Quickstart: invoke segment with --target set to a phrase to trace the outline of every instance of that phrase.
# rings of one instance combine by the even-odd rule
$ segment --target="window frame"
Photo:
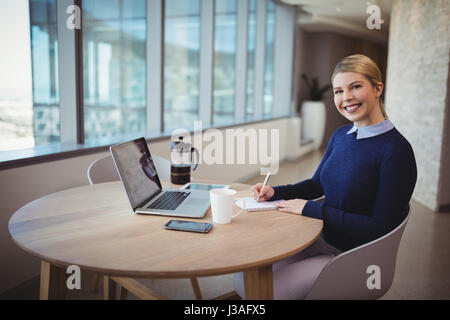
[[[221,127],[212,125],[214,49],[214,0],[201,0],[200,27],[200,86],[199,113],[203,129],[214,128],[220,129],[239,126],[246,124],[265,122],[294,115],[292,88],[293,82],[294,50],[296,22],[296,12],[295,8],[275,2],[275,36],[273,69],[273,102],[274,108],[270,118],[263,119],[263,100],[264,90],[266,18],[267,0],[256,0],[256,29],[254,85],[254,114],[250,121],[246,121],[248,21],[249,0],[238,0],[237,5],[237,26],[238,30],[235,66],[236,70],[235,93],[235,118],[233,124]],[[57,0],[57,19],[59,43],[58,50],[60,100],[61,142],[33,148],[0,152],[0,170],[104,151],[112,144],[121,142],[130,137],[123,136],[109,140],[85,142],[84,126],[83,63],[82,29],[69,30],[66,25],[69,14],[65,12],[70,4],[82,7],[82,0]],[[147,25],[146,114],[146,138],[155,141],[169,138],[170,134],[164,131],[163,123],[164,101],[164,0],[147,0]],[[289,71],[292,76],[285,76]]]

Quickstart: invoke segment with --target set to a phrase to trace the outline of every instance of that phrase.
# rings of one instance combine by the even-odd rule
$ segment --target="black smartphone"
[[[164,226],[164,228],[172,230],[188,231],[193,232],[206,233],[210,231],[212,229],[213,225],[209,223],[204,223],[188,221],[176,220],[169,220]]]

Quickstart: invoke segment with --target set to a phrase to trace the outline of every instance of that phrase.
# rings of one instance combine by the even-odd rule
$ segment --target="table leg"
[[[247,300],[273,300],[273,280],[272,265],[268,266],[258,267],[254,268],[244,271],[244,277],[245,295]]]
[[[59,299],[64,299],[67,291],[66,280],[66,274],[65,269],[61,268],[50,263],[45,261],[41,261],[40,291],[40,300]]]
[[[112,280],[110,276],[105,275],[103,278],[104,282],[104,289],[103,287],[104,293],[104,300],[115,300],[116,292],[116,283]]]

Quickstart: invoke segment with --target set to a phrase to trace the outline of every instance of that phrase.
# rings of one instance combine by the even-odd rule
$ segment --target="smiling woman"
[[[255,194],[265,200],[287,200],[278,202],[279,210],[323,220],[323,233],[317,241],[297,255],[274,264],[274,295],[276,299],[297,299],[304,298],[310,288],[293,287],[292,282],[285,280],[295,276],[290,274],[294,264],[314,264],[309,270],[306,286],[313,284],[323,265],[315,264],[309,259],[320,255],[332,257],[381,237],[396,228],[405,218],[409,211],[409,203],[416,183],[417,171],[414,153],[410,144],[387,118],[383,104],[380,99],[383,89],[380,72],[376,64],[368,57],[361,55],[354,55],[343,59],[335,67],[332,78],[334,93],[334,100],[337,110],[354,124],[341,127],[336,130],[330,140],[323,158],[313,177],[296,184],[272,187],[259,184],[252,188]],[[325,196],[324,202],[313,200]]]

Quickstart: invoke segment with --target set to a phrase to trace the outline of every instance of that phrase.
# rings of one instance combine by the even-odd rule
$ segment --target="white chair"
[[[162,299],[163,297],[140,283],[135,279],[119,277],[112,277],[104,276],[105,291],[104,294],[106,298],[111,298],[111,294],[115,290],[110,286],[114,286],[114,282],[120,284],[120,295],[121,299],[125,299],[128,291],[129,291],[142,299]],[[92,162],[88,168],[87,173],[90,184],[102,183],[120,180],[118,173],[111,155],[108,155]],[[159,177],[161,179],[170,179],[170,168],[171,164],[170,160],[158,156],[152,155],[152,159]],[[193,287],[194,293],[197,299],[202,299],[201,293],[198,282],[196,278],[189,278]],[[99,280],[99,274],[94,274],[92,291],[96,291]]]
[[[108,182],[120,180],[119,176],[116,169],[114,162],[111,155],[108,155],[92,162],[88,168],[87,172],[89,183],[92,184]],[[152,158],[160,179],[170,179],[170,160],[164,158],[159,156],[152,155]]]
[[[391,287],[395,271],[397,253],[402,235],[409,218],[409,214],[400,225],[387,234],[373,241],[333,257],[328,255],[320,255],[299,261],[286,266],[274,272],[273,276],[274,282],[274,299],[283,300],[297,299],[319,300],[333,299],[337,300],[352,299],[377,299],[383,296]],[[244,298],[244,290],[242,274],[235,274],[235,291]]]

